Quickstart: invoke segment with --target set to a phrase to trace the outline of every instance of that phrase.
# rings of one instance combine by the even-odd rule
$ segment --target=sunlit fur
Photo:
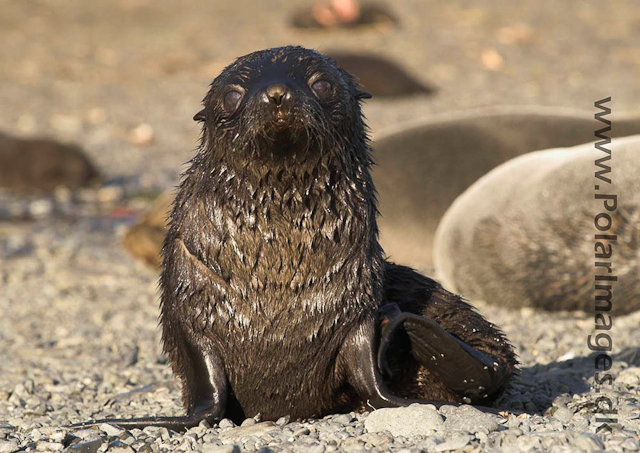
[[[202,143],[179,187],[163,249],[163,270],[161,278],[161,318],[164,346],[175,374],[181,378],[185,405],[191,413],[205,390],[203,357],[215,353],[220,357],[232,393],[225,414],[237,420],[260,413],[267,420],[286,415],[301,419],[340,410],[352,410],[364,405],[348,384],[340,354],[347,337],[362,325],[374,326],[377,308],[385,301],[385,292],[402,297],[403,310],[424,312],[436,307],[431,316],[480,323],[492,339],[477,342],[512,369],[516,359],[501,333],[468,306],[424,276],[386,262],[378,241],[376,195],[370,173],[371,151],[358,99],[365,96],[357,87],[353,77],[324,55],[298,47],[287,47],[251,53],[229,66],[214,80],[198,118],[203,121]],[[273,109],[260,98],[269,82],[286,80],[294,97],[293,109],[284,130],[273,123]],[[226,111],[222,103],[226,89],[240,85],[245,93],[236,111]],[[309,87],[316,76],[331,82],[334,94],[322,102]],[[421,396],[457,398],[440,391],[435,376],[431,378],[432,386],[417,386]],[[420,370],[407,359],[407,378],[418,383]],[[450,304],[429,303],[435,293]],[[459,325],[460,338],[476,334]],[[398,282],[407,281],[407,286],[396,288]]]

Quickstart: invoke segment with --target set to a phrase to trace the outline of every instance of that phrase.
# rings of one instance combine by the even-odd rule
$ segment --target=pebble
[[[236,426],[234,422],[229,419],[225,418],[220,421],[218,426],[221,429],[235,428]]]
[[[483,412],[469,405],[464,405],[450,410],[444,423],[444,429],[449,433],[461,431],[471,433],[482,432],[490,433],[498,429],[497,417],[491,415]]]
[[[99,430],[105,432],[107,435],[112,436],[118,436],[122,435],[125,431],[125,430],[114,425],[107,423],[103,423],[98,426]]]
[[[73,445],[67,449],[71,452],[78,453],[93,453],[97,452],[99,448],[104,444],[104,440],[100,438],[95,440],[79,442]]]
[[[557,420],[561,422],[566,423],[570,421],[572,419],[573,415],[573,411],[572,411],[566,407],[558,407],[554,413],[553,412],[553,417]]]
[[[15,441],[9,440],[0,440],[0,453],[11,453],[19,451],[20,447],[19,446]]]
[[[219,445],[204,444],[200,449],[201,453],[241,453],[241,449],[237,444],[217,446]]]
[[[129,138],[131,143],[137,146],[146,146],[152,143],[154,139],[154,131],[152,127],[148,124],[142,123],[130,131]]]
[[[459,450],[467,446],[474,437],[470,435],[461,435],[437,445],[435,448],[435,451],[440,452],[456,450]]]
[[[115,441],[117,442],[110,443],[107,451],[111,453],[135,453],[135,450],[131,447],[130,446],[120,442]]]
[[[260,436],[267,433],[280,431],[282,429],[273,422],[262,422],[247,426],[243,426],[219,433],[219,438],[226,443],[233,443],[241,440],[242,438],[250,436]]]
[[[350,414],[342,414],[333,418],[333,422],[339,423],[343,425],[347,425],[355,418]]]
[[[600,437],[594,434],[584,433],[576,437],[573,445],[586,451],[601,450],[606,449]]]
[[[369,433],[363,434],[357,437],[357,439],[363,442],[368,443],[376,447],[388,444],[392,441],[391,437],[383,433]]]
[[[408,407],[394,408],[386,408],[373,411],[365,421],[364,425],[368,432],[373,432],[388,431],[394,436],[403,436],[407,437],[421,435],[429,435],[436,431],[440,431],[444,429],[444,423],[442,418],[432,406],[420,405],[415,404]]]
[[[43,441],[45,442],[38,442],[36,446],[36,450],[39,451],[51,452],[54,451],[61,451],[64,449],[64,445],[60,443],[53,442],[49,442]]]
[[[290,419],[290,416],[283,416],[285,417],[280,417],[276,422],[277,425],[279,426],[283,426],[289,423]]]

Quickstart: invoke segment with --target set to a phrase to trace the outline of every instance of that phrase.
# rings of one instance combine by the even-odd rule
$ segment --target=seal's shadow
[[[543,365],[539,364],[522,368],[519,377],[505,393],[498,402],[499,407],[516,410],[523,410],[530,413],[539,413],[543,414],[552,407],[555,400],[563,395],[571,396],[577,394],[587,393],[592,389],[587,380],[595,374],[594,359],[600,353],[594,353],[587,356],[576,357],[562,362],[555,362]],[[640,366],[640,347],[627,347],[619,353],[612,356],[614,363],[621,362],[625,363],[629,366]]]

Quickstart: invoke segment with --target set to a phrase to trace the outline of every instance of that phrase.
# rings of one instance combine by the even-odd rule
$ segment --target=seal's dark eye
[[[332,92],[332,88],[331,83],[325,80],[319,80],[314,82],[311,87],[316,94],[320,99],[325,99],[331,96]]]
[[[243,96],[239,91],[235,90],[231,90],[225,94],[224,99],[223,105],[225,110],[231,112],[235,111],[238,107]]]

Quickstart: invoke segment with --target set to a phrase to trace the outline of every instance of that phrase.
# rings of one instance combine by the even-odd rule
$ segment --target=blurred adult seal
[[[527,154],[511,160],[488,173],[461,195],[446,213],[439,226],[435,237],[434,256],[437,275],[445,285],[472,298],[512,307],[528,306],[552,311],[561,310],[603,311],[624,314],[640,309],[640,180],[637,175],[640,164],[640,135],[613,140],[610,146],[612,159],[600,162],[612,170],[602,174],[612,182],[608,184],[594,177],[594,173],[605,168],[595,166],[594,162],[607,155],[589,143],[571,148],[546,150]],[[598,227],[593,223],[599,214]]]
[[[174,372],[181,379],[186,416],[109,420],[127,427],[153,425],[182,429],[226,416],[237,422],[260,413],[268,421],[287,415],[299,419],[335,412],[406,405],[415,402],[441,404],[475,403],[487,410],[515,374],[516,358],[503,333],[457,296],[409,268],[385,261],[377,236],[375,189],[370,175],[371,157],[359,101],[370,96],[357,88],[354,78],[328,57],[298,46],[262,50],[240,58],[215,79],[195,119],[203,123],[202,143],[179,187],[163,249],[163,268],[160,281],[162,339]]]
[[[42,138],[21,138],[8,135],[0,134],[0,188],[6,188],[19,193],[50,191],[61,186],[73,189],[98,184],[101,179],[99,172],[95,166],[78,146],[60,143],[53,140]]]
[[[380,132],[374,143],[376,166],[372,169],[380,199],[380,241],[390,258],[400,260],[420,269],[433,269],[432,253],[436,229],[442,217],[453,201],[482,176],[508,160],[529,152],[553,148],[579,145],[593,140],[593,132],[602,126],[589,111],[533,106],[496,106],[460,112],[452,112],[397,125]],[[619,137],[640,133],[640,119],[637,115],[624,117],[619,115],[610,136]]]
[[[510,106],[499,106],[460,112],[451,112],[394,126],[381,132],[374,142],[376,165],[372,170],[379,196],[379,208],[381,215],[379,222],[381,244],[391,259],[403,262],[419,269],[432,269],[432,257],[433,237],[442,216],[457,197],[482,176],[497,166],[524,153],[551,148],[573,146],[591,141],[598,124],[590,113],[579,110],[542,107]],[[160,198],[125,235],[125,246],[134,255],[155,266],[160,264],[159,254],[166,229],[166,215],[174,195],[172,191]],[[618,117],[610,136],[619,137],[640,133],[640,119],[636,116]],[[360,75],[356,66],[355,75]]]

